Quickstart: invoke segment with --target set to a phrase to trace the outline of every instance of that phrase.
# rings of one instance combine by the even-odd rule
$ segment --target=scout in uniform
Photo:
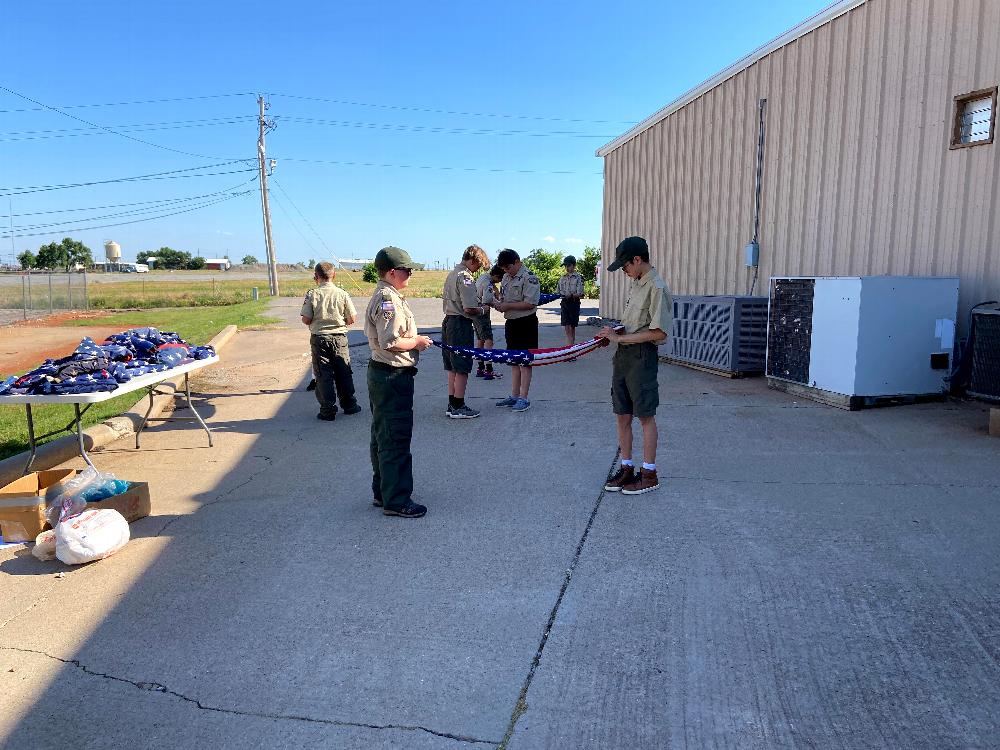
[[[538,321],[536,310],[540,297],[540,284],[537,278],[521,261],[517,252],[511,249],[504,249],[498,255],[497,264],[504,272],[501,288],[502,301],[495,303],[494,307],[505,315],[506,348],[516,350],[534,349],[538,347]],[[527,398],[532,375],[531,366],[512,366],[512,391],[510,396],[496,403],[496,407],[507,407],[519,413],[530,409],[530,402]]]
[[[307,292],[300,313],[302,322],[309,327],[313,369],[317,386],[314,391],[321,408],[316,418],[326,421],[334,421],[336,416],[338,395],[343,413],[350,415],[362,411],[355,397],[355,388],[351,366],[347,334],[347,328],[355,322],[356,310],[348,293],[333,283],[335,272],[331,262],[321,262],[314,267],[314,280],[319,286]]]
[[[628,237],[618,245],[614,262],[608,268],[608,273],[622,268],[628,277],[634,280],[622,318],[623,333],[606,326],[596,335],[618,344],[613,360],[612,391],[613,410],[616,416],[621,462],[619,469],[605,484],[605,490],[630,495],[647,493],[659,487],[655,464],[658,435],[655,414],[659,401],[657,374],[658,364],[656,346],[667,338],[672,322],[672,300],[668,286],[649,263],[649,253],[646,241],[640,237]],[[637,472],[632,459],[632,417],[639,419],[643,434],[643,460],[641,471]]]
[[[364,327],[371,351],[367,380],[372,417],[370,450],[373,475],[372,486],[374,506],[383,508],[384,515],[418,518],[426,514],[426,507],[412,501],[413,479],[410,447],[413,425],[414,380],[419,353],[432,345],[431,339],[418,334],[414,317],[401,293],[407,287],[412,270],[412,259],[403,249],[388,247],[378,251],[374,260],[380,279],[366,309]]]
[[[500,283],[504,272],[496,265],[487,272],[481,273],[476,280],[477,296],[478,303],[485,308],[485,313],[472,319],[476,340],[476,348],[493,349],[494,340],[489,308],[499,301],[496,285]],[[489,380],[497,379],[502,377],[502,373],[494,371],[492,362],[485,362],[479,359],[476,376]]]
[[[482,248],[472,244],[465,250],[461,261],[447,276],[443,290],[443,310],[445,316],[442,323],[442,343],[454,346],[472,348],[474,341],[474,318],[488,313],[488,308],[479,304],[473,274],[481,268],[489,265],[489,260]],[[443,363],[448,376],[448,405],[445,416],[455,419],[468,419],[480,416],[480,412],[467,406],[464,401],[469,375],[472,370],[472,357],[442,349]]]
[[[575,336],[579,321],[581,301],[584,293],[584,278],[576,269],[576,258],[570,255],[565,257],[562,264],[565,269],[565,274],[560,277],[557,287],[557,293],[561,294],[560,308],[560,322],[564,329],[568,346],[575,344]]]

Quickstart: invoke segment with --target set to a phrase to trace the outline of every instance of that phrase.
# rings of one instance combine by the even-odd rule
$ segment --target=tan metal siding
[[[649,239],[654,262],[675,291],[686,294],[744,292],[743,246],[751,239],[757,101],[767,97],[767,140],[763,179],[759,291],[772,275],[954,274],[961,277],[961,309],[1000,295],[1000,169],[997,156],[1000,143],[949,151],[954,96],[1000,83],[1000,3],[995,0],[871,0],[769,54],[612,151],[605,158],[605,191],[602,248],[606,266],[619,240],[636,233]],[[602,312],[619,316],[628,291],[623,273],[605,277]]]

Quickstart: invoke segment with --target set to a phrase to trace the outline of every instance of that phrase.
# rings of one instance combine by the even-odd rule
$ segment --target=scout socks
[[[453,409],[457,409],[465,406],[464,398],[458,398],[453,396],[449,396],[449,408]]]
[[[620,464],[624,467],[634,467],[634,462],[630,459],[622,459]]]
[[[491,362],[485,364],[485,370],[488,374],[493,372],[493,366]]]
[[[643,462],[642,464],[642,468],[648,471],[655,471],[656,469],[656,464],[654,463],[649,463]]]

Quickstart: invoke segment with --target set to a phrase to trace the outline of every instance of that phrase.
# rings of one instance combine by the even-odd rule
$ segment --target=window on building
[[[955,97],[955,112],[951,148],[960,148],[993,143],[996,120],[997,88],[976,91]]]

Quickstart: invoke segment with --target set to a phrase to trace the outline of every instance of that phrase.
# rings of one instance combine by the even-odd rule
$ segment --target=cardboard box
[[[123,493],[113,496],[97,502],[91,502],[87,504],[87,508],[104,509],[113,509],[119,512],[130,523],[150,515],[151,507],[151,502],[148,483],[144,482],[130,482],[128,489]]]
[[[6,543],[32,541],[46,527],[45,510],[47,497],[52,497],[60,491],[61,485],[77,473],[70,469],[35,472],[24,476],[0,489],[0,535]]]

